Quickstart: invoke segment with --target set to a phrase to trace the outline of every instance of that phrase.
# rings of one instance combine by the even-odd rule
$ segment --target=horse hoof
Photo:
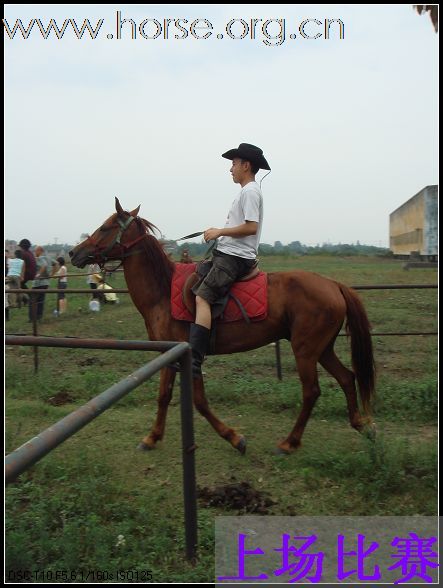
[[[149,451],[154,449],[155,447],[156,446],[151,446],[143,442],[140,442],[137,447],[137,450],[142,451]]]
[[[276,455],[289,455],[293,453],[301,444],[300,440],[294,445],[291,444],[287,441],[282,441],[277,447],[274,451],[275,456]]]
[[[368,424],[363,428],[362,432],[365,437],[371,441],[375,442],[376,438],[377,430],[376,425],[373,421],[372,423]]]
[[[290,455],[290,451],[284,449],[280,447],[276,447],[273,452],[273,454],[278,456],[281,455],[286,456]]]
[[[244,436],[241,436],[241,438],[239,442],[236,447],[237,450],[243,455],[245,454],[247,445],[246,442],[246,440]]]

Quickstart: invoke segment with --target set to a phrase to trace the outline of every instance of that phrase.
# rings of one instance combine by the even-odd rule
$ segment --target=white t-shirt
[[[20,258],[10,258],[8,261],[8,276],[14,277],[20,277],[21,275],[22,268],[24,264],[24,260]]]
[[[60,283],[67,283],[67,269],[64,265],[60,267],[56,274],[56,275],[59,279]]]
[[[263,200],[261,191],[257,182],[253,181],[244,186],[238,196],[234,201],[229,212],[225,227],[235,227],[243,224],[247,221],[258,222],[257,234],[239,238],[228,237],[224,236],[219,238],[216,249],[227,254],[250,259],[255,259],[257,255],[262,227],[263,217]]]

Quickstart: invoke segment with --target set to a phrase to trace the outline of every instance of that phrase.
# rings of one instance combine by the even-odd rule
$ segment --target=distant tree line
[[[387,248],[361,244],[360,242],[350,244],[340,243],[336,244],[328,243],[318,244],[314,246],[305,245],[298,241],[294,241],[284,246],[280,241],[275,241],[273,245],[269,244],[261,244],[259,247],[259,256],[263,257],[272,255],[289,256],[318,255],[345,256],[374,256],[374,255],[391,257],[394,254]],[[183,251],[186,249],[191,257],[199,258],[204,257],[210,246],[208,243],[186,243],[178,245],[175,241],[163,240],[167,252],[176,257],[181,257]],[[55,256],[63,254],[68,258],[67,253],[75,246],[65,243],[59,244],[47,244],[43,246],[47,253]]]
[[[279,241],[275,241],[273,245],[269,244],[261,244],[259,247],[259,256],[269,256],[273,255],[288,256],[319,255],[344,256],[354,256],[363,255],[372,256],[376,255],[381,256],[393,256],[392,252],[387,248],[361,244],[358,240],[356,244],[346,244],[340,243],[336,244],[326,243],[309,246],[303,244],[299,241],[294,241],[285,246]],[[208,243],[191,243],[178,246],[169,246],[169,250],[174,254],[179,255],[186,249],[191,257],[197,257],[204,256],[209,247]]]
[[[59,243],[57,244],[50,244],[42,245],[42,246],[45,250],[46,253],[59,255],[60,251],[64,251],[66,253],[71,250],[75,246],[65,243]]]

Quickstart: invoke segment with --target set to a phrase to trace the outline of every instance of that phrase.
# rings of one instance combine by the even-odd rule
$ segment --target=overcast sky
[[[65,19],[74,19],[79,29],[86,18],[99,33],[93,40],[87,32],[78,40],[70,22],[60,40],[53,33],[45,40],[35,21],[26,41],[18,30],[12,40],[5,32],[5,238],[13,239],[29,238],[32,243],[78,243],[81,234],[91,232],[114,211],[114,196],[118,196],[124,209],[131,210],[141,203],[140,215],[157,225],[168,238],[176,239],[188,233],[224,225],[229,208],[239,189],[229,175],[230,163],[220,154],[244,141],[261,147],[273,171],[262,183],[265,216],[262,237],[264,243],[300,241],[306,244],[333,242],[389,245],[389,214],[425,186],[438,183],[437,151],[438,145],[438,37],[427,14],[419,16],[410,5],[126,5],[13,5],[5,6],[5,17],[11,32],[18,18],[26,29],[37,18],[45,29],[53,17],[60,29]],[[326,18],[342,20],[345,38],[340,39],[339,23],[331,23],[329,39],[325,39],[324,23]],[[136,39],[132,39],[132,24],[126,21],[117,32],[117,11],[136,24]],[[191,32],[189,24],[201,18]],[[251,19],[263,19],[253,26]],[[163,19],[171,19],[167,29]]]

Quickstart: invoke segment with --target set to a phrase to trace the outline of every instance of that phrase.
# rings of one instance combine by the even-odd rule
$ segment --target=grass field
[[[284,457],[272,454],[277,442],[289,433],[301,404],[301,390],[289,344],[282,341],[283,382],[276,380],[274,348],[269,347],[233,356],[209,357],[204,365],[208,399],[216,415],[245,435],[249,446],[244,457],[222,440],[199,414],[194,415],[197,482],[200,489],[245,482],[269,500],[268,515],[434,515],[437,511],[437,340],[436,336],[382,337],[375,334],[387,331],[435,331],[437,322],[437,290],[384,290],[360,292],[372,324],[378,377],[375,414],[378,432],[375,444],[349,427],[344,396],[335,381],[319,367],[322,393],[306,429],[302,447],[293,455]],[[249,510],[234,511],[199,500],[199,559],[193,567],[183,559],[184,543],[180,420],[178,385],[170,407],[165,438],[156,451],[141,453],[135,447],[151,426],[155,417],[158,375],[111,408],[8,486],[6,493],[6,573],[12,570],[69,571],[85,572],[89,570],[152,570],[153,582],[214,582],[214,518],[222,514],[241,514]],[[6,449],[11,451],[157,355],[153,353],[40,348],[40,370],[34,375],[32,348],[6,347]],[[147,339],[143,321],[126,294],[120,294],[120,305],[104,305],[98,314],[88,311],[88,295],[68,295],[68,313],[54,318],[55,295],[47,295],[45,317],[38,327],[41,335]],[[352,285],[376,284],[437,283],[437,271],[430,269],[404,271],[402,263],[387,258],[349,257],[265,257],[260,264],[265,271],[307,269]],[[8,333],[32,334],[25,309],[11,309],[11,320],[6,324]],[[335,345],[339,356],[347,366],[350,361],[348,341],[342,336]],[[69,279],[69,287],[85,287],[85,277]],[[125,287],[122,274],[115,274],[110,283],[116,287]]]

